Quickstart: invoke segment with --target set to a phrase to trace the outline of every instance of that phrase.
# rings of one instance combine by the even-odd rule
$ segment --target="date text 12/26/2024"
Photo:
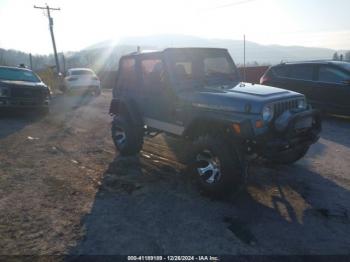
[[[127,259],[129,261],[220,261],[219,257],[215,256],[128,256]]]

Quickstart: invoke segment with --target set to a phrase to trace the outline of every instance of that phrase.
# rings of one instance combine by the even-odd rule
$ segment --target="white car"
[[[101,91],[101,86],[99,78],[97,76],[93,70],[86,68],[72,68],[68,70],[64,79],[64,83],[65,91],[69,91],[67,92],[73,91],[90,92],[96,95],[100,95]]]

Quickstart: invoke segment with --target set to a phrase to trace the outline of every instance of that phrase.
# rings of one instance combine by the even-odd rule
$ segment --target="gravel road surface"
[[[110,117],[107,112],[112,92],[104,91],[100,97],[59,96],[54,100],[50,115],[41,118],[31,114],[18,112],[10,115],[2,112],[0,121],[0,254],[194,254],[350,254],[350,119],[327,117],[324,121],[322,137],[311,149],[305,158],[290,166],[266,166],[257,163],[252,166],[246,190],[239,195],[225,200],[215,200],[202,196],[177,159],[182,153],[179,141],[161,135],[146,141],[140,156],[123,158],[116,155],[110,136]]]

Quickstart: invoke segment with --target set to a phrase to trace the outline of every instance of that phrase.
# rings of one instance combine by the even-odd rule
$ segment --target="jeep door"
[[[176,111],[176,105],[177,97],[171,88],[168,79],[166,72],[164,68],[164,63],[160,54],[158,55],[151,54],[149,55],[144,55],[140,60],[140,65],[142,73],[142,88],[141,92],[143,98],[142,107],[145,111],[144,117],[145,123],[152,127],[172,133],[178,134],[182,133],[183,128],[177,124]]]
[[[313,91],[316,100],[320,107],[330,112],[337,113],[345,113],[350,114],[350,106],[349,102],[350,96],[350,86],[349,82],[350,78],[350,73],[336,66],[332,65],[319,65],[317,69],[317,84],[314,88]]]

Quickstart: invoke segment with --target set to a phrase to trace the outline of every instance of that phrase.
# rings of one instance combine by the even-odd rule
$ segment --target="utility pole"
[[[30,65],[30,69],[33,70],[33,63],[32,59],[32,55],[30,52],[29,57]]]
[[[62,56],[63,70],[63,74],[67,73],[66,72],[66,61],[64,53],[62,51]]]
[[[60,68],[59,63],[56,46],[53,29],[53,19],[50,14],[50,10],[60,10],[60,8],[50,8],[46,3],[46,7],[34,6],[34,8],[46,10],[49,22],[49,27],[51,35],[52,42],[53,46],[55,59],[57,74],[60,73]]]

